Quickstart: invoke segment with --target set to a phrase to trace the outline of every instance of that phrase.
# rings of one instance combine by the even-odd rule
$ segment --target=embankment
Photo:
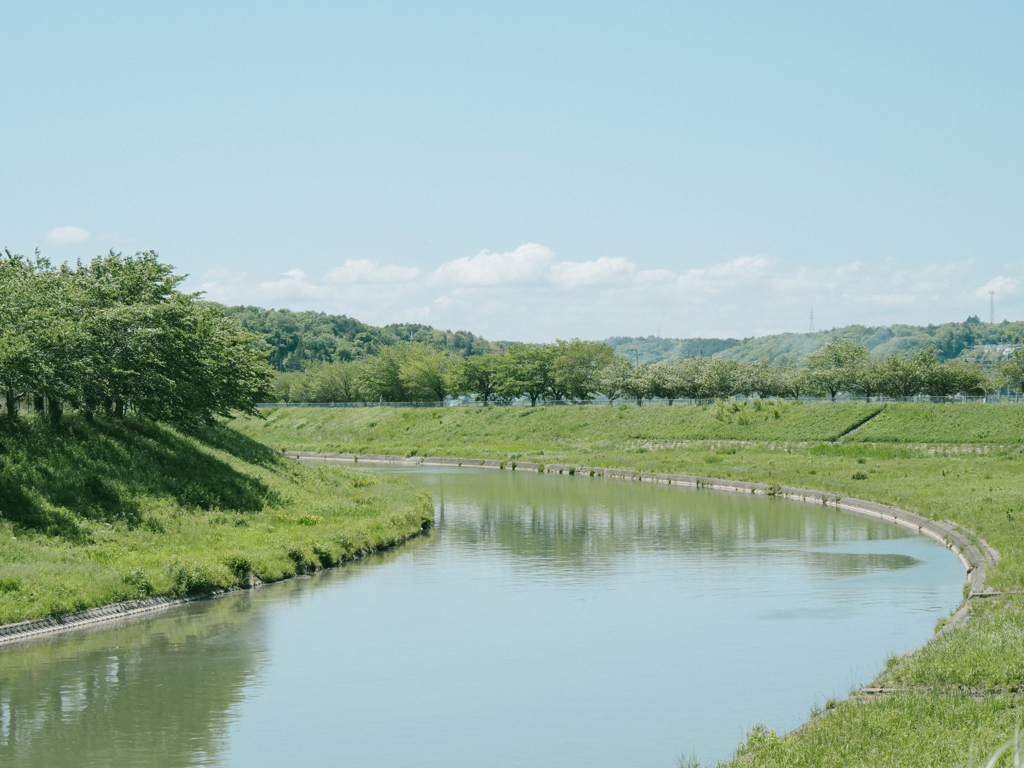
[[[38,419],[0,420],[0,625],[27,620],[44,620],[39,626],[62,624],[52,618],[116,603],[132,604],[156,597],[184,598],[269,581],[336,564],[402,542],[432,524],[432,503],[399,478],[375,478],[354,470],[340,472],[298,465],[235,431],[218,426],[189,435],[140,419],[91,423],[71,415],[58,427]]]

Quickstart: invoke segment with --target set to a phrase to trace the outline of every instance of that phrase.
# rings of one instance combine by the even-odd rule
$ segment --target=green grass
[[[432,505],[398,477],[377,478],[358,471],[301,466],[234,431],[218,426],[190,436],[138,419],[90,424],[72,415],[56,428],[36,419],[0,420],[0,623],[57,614],[148,595],[185,595],[250,583],[251,574],[266,582],[327,565],[401,541],[430,524]]]
[[[989,598],[974,601],[971,607],[971,620],[962,628],[939,637],[925,647],[905,657],[896,664],[891,675],[891,685],[928,685],[987,690],[1018,690],[1024,682],[1024,602],[1017,598],[1005,599]]]
[[[944,405],[923,403],[893,403],[886,405],[883,413],[852,435],[851,439],[867,442],[969,444],[1016,445],[1024,441],[1024,408],[1021,404],[1005,403],[984,404],[980,403]]]
[[[971,756],[987,756],[1007,740],[1024,717],[1024,701],[1015,696],[988,697],[980,701],[971,696],[956,694],[920,694],[900,693],[869,703],[842,702],[829,714],[816,720],[788,738],[762,738],[743,760],[734,764],[746,768],[952,768],[965,764]]]
[[[974,530],[999,550],[1003,558],[988,579],[997,590],[1024,590],[1024,446],[1021,442],[1024,406],[892,404],[860,430],[835,444],[828,442],[878,411],[874,404],[825,404],[733,408],[728,406],[401,409],[278,409],[266,421],[239,419],[230,426],[267,445],[278,449],[447,456],[600,466],[776,483],[884,502],[936,519],[951,519]],[[1005,741],[1024,718],[1023,700],[1011,695],[977,700],[971,696],[910,691],[870,704],[841,703],[835,712],[796,734],[768,744],[738,766],[953,766],[965,764],[973,748],[979,758]],[[1024,687],[1024,613],[1014,601],[981,604],[977,619],[894,664],[897,685],[1017,689]]]
[[[696,440],[721,440],[799,442],[833,440],[877,412],[881,406],[861,403],[815,404],[763,402],[692,406],[540,407],[477,407],[422,409],[376,408],[269,408],[267,421],[239,420],[232,425],[273,447],[306,451],[325,446],[364,453],[385,446],[397,453],[426,454],[468,449],[516,451],[545,449],[551,445],[581,449],[620,446],[636,441],[674,442]]]

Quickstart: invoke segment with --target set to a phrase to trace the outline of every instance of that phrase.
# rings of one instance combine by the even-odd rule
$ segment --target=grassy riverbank
[[[91,423],[71,415],[58,427],[39,419],[0,420],[0,623],[57,614],[149,595],[184,595],[249,584],[252,577],[265,581],[344,561],[361,553],[391,545],[419,532],[432,519],[432,504],[399,479],[373,477],[357,470],[339,471],[298,465],[235,431],[216,426],[189,436],[141,419]]]
[[[1024,590],[1024,407],[1016,405],[876,405],[844,403],[689,407],[608,407],[397,409],[278,409],[266,421],[236,420],[231,426],[271,447],[297,450],[449,456],[617,467],[787,484],[889,503],[934,519],[951,519],[974,530],[999,550],[1003,558],[987,582],[998,590]],[[1024,717],[1022,650],[1024,646],[1024,604],[1014,597],[996,597],[974,607],[979,619],[904,658],[891,660],[886,685],[903,691],[871,705],[844,701],[798,733],[783,739],[758,739],[744,766],[953,766],[965,763],[972,748],[980,755],[995,748]]]

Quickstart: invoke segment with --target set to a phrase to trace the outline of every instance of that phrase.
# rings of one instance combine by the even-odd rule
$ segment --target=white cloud
[[[1018,285],[1018,281],[1012,277],[1000,276],[991,280],[983,286],[973,293],[974,295],[981,298],[988,296],[990,292],[994,292],[998,294],[1010,293],[1014,292]]]
[[[559,262],[551,265],[551,279],[555,284],[568,288],[623,282],[635,272],[635,264],[621,257],[610,258],[606,257],[601,257],[595,260],[580,262]]]
[[[759,254],[758,256],[742,256],[730,261],[692,269],[679,276],[677,283],[681,288],[700,293],[719,293],[735,290],[738,285],[745,283],[760,282],[774,262]]]
[[[546,275],[550,266],[555,260],[555,254],[550,248],[534,243],[527,243],[508,253],[493,253],[485,250],[472,257],[464,257],[445,262],[427,279],[430,284],[447,284],[485,286],[534,281]]]
[[[323,278],[327,281],[334,283],[366,283],[387,284],[408,282],[414,280],[419,274],[420,270],[415,267],[407,267],[396,265],[389,265],[379,266],[377,262],[367,259],[347,260],[343,266],[328,271]]]
[[[45,235],[45,241],[52,244],[63,245],[82,242],[86,240],[90,237],[90,233],[84,228],[73,226],[60,226],[52,229]]]
[[[655,269],[653,270],[642,270],[636,274],[634,279],[636,284],[641,285],[649,285],[654,286],[672,283],[677,279],[678,275],[670,270],[662,269]]]
[[[422,306],[420,307],[408,307],[402,314],[401,319],[407,322],[428,323],[430,316],[430,306]]]
[[[262,294],[268,298],[274,299],[295,297],[320,298],[325,298],[330,296],[332,292],[330,288],[313,284],[306,280],[306,273],[300,269],[294,269],[282,274],[284,279],[264,282],[259,285]]]
[[[352,259],[316,278],[297,268],[274,277],[212,270],[195,282],[212,300],[345,314],[376,325],[405,320],[470,330],[489,338],[541,341],[576,336],[598,339],[614,335],[648,335],[661,330],[668,337],[739,335],[806,330],[809,312],[813,309],[816,327],[826,328],[858,323],[870,325],[939,323],[988,312],[988,290],[1000,291],[999,311],[1012,318],[1024,312],[1021,286],[1024,274],[1010,270],[984,285],[972,260],[914,265],[906,262],[857,260],[817,266],[790,265],[768,255],[743,256],[718,262],[690,263],[677,269],[643,268],[644,261],[608,256],[561,262],[549,247],[529,242],[507,253],[483,252],[443,262],[435,269]]]

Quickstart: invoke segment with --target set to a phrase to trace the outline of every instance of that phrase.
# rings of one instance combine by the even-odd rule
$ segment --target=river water
[[[152,618],[47,638],[0,650],[0,766],[247,766],[317,765],[374,767],[605,766],[676,766],[679,756],[695,754],[707,765],[730,755],[747,728],[761,720],[782,733],[806,719],[810,708],[871,680],[889,655],[919,647],[959,601],[965,572],[955,556],[927,538],[891,525],[810,504],[623,481],[478,470],[417,470],[407,476],[433,493],[438,505],[435,531],[392,552],[323,573],[170,610]]]

